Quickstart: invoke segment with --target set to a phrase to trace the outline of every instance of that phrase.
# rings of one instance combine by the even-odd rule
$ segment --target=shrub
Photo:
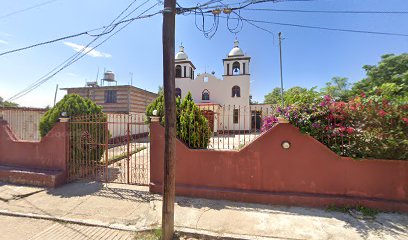
[[[159,92],[159,96],[150,104],[147,106],[146,111],[146,122],[149,123],[150,123],[150,116],[153,116],[153,111],[156,110],[157,110],[157,116],[160,117],[163,122],[161,123],[164,123],[165,108],[164,103],[164,96],[163,92]]]
[[[407,116],[408,108],[408,104],[395,101],[391,102],[380,94],[367,97],[363,93],[362,96],[357,97],[350,101],[346,110],[350,120],[350,125],[356,130],[353,134],[349,145],[352,150],[353,156],[359,157],[391,159],[408,159],[408,121]]]
[[[182,101],[179,96],[176,99],[176,110],[177,114],[176,119],[177,137],[185,143],[192,148],[207,148],[211,134],[208,121],[205,117],[202,112],[194,102],[190,91]],[[157,109],[157,116],[161,118],[161,122],[164,126],[165,123],[164,118],[165,113],[164,108],[164,97],[161,93],[158,98],[149,105],[146,110],[146,115],[150,122],[150,116],[153,116],[153,111]]]
[[[179,105],[179,110],[177,116],[177,135],[181,140],[187,144],[192,148],[207,148],[211,134],[211,132],[207,118],[203,114],[194,102],[190,91]]]
[[[395,101],[391,103],[387,97],[380,93],[373,96],[367,97],[363,94],[347,102],[336,102],[329,96],[325,96],[322,100],[309,103],[295,104],[284,109],[278,108],[276,115],[282,115],[286,117],[290,123],[299,128],[301,132],[308,134],[317,139],[338,154],[355,158],[399,159],[404,160],[408,159],[408,119],[406,115],[408,108],[407,103]],[[264,128],[267,129],[267,123],[264,123]]]
[[[79,115],[92,114],[102,114],[102,108],[94,103],[89,99],[85,99],[80,96],[76,94],[69,94],[64,96],[64,98],[58,102],[55,106],[47,111],[43,116],[40,121],[39,128],[42,138],[50,131],[61,116],[62,112],[66,112],[69,117],[74,117]]]
[[[275,116],[271,115],[272,116],[267,116],[263,118],[263,123],[261,128],[261,132],[264,132],[268,130],[273,127],[277,122],[278,124],[278,120]]]
[[[40,128],[41,136],[45,136],[52,128],[61,116],[61,112],[66,112],[71,119],[70,128],[71,156],[72,160],[91,161],[99,162],[103,154],[104,150],[101,143],[106,142],[106,116],[102,112],[101,107],[97,105],[89,99],[85,99],[78,95],[74,94],[68,94],[53,107],[46,112],[40,121]],[[75,167],[80,168],[79,163]]]

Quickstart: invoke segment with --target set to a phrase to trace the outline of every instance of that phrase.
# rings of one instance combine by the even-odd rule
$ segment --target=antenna
[[[99,74],[99,67],[98,65],[96,78],[95,82],[99,81],[98,80]]]
[[[130,81],[130,85],[133,86],[133,72],[130,72],[130,77],[131,75]]]

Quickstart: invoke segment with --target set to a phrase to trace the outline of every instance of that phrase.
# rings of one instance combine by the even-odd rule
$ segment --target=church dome
[[[234,42],[234,47],[230,52],[228,55],[229,57],[244,56],[244,55],[243,51],[239,48],[239,42],[240,41],[236,40]]]
[[[188,59],[188,55],[184,52],[184,47],[181,45],[179,49],[179,52],[176,54],[175,59],[178,60],[186,60]]]

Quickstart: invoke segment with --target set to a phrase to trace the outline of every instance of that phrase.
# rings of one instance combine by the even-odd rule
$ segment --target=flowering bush
[[[368,98],[363,94],[347,102],[336,102],[329,95],[320,100],[307,103],[295,104],[284,109],[278,108],[276,114],[287,118],[291,124],[299,128],[302,132],[310,135],[318,140],[340,155],[358,158],[404,159],[408,159],[408,104],[401,102],[391,102],[380,94]],[[270,128],[274,118],[265,118],[262,130],[264,131]]]
[[[278,123],[278,119],[274,116],[272,114],[271,116],[267,116],[263,118],[263,124],[261,128],[261,131],[264,132],[271,128],[277,123]]]

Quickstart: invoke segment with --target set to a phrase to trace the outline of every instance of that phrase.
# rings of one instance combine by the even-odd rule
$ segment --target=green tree
[[[211,132],[207,118],[204,116],[202,112],[195,103],[190,92],[189,92],[179,105],[180,105],[180,110],[177,116],[178,129],[177,133],[178,137],[192,148],[207,148],[211,134]]]
[[[368,94],[376,94],[372,90],[381,86],[386,83],[393,83],[400,88],[397,92],[393,92],[394,96],[406,96],[408,93],[408,53],[404,53],[399,55],[389,54],[383,55],[380,62],[376,65],[366,65],[362,67],[366,72],[367,77],[360,81],[355,83],[352,88],[352,95],[358,95],[362,93]]]
[[[293,87],[288,89],[289,90],[284,91],[284,98],[285,106],[291,105],[296,103],[311,102],[312,102],[320,97],[320,94],[316,91],[316,87],[314,87],[310,89],[304,88],[297,86]],[[269,104],[281,104],[281,92],[280,88],[274,88],[273,91],[267,94],[264,99],[264,103]]]
[[[179,97],[176,98],[176,107],[177,115],[176,119],[177,133],[177,137],[184,142],[191,148],[207,148],[211,134],[208,121],[205,117],[202,112],[194,102],[190,91],[183,100]],[[157,98],[147,107],[146,111],[146,115],[150,122],[150,116],[153,116],[153,111],[157,109],[157,115],[155,116],[161,117],[161,123],[165,124],[164,117],[165,113],[164,100],[163,92],[161,92]]]
[[[70,149],[71,155],[69,161],[76,161],[81,160],[83,165],[96,166],[95,164],[100,164],[103,159],[102,157],[105,150],[102,143],[104,143],[109,134],[106,130],[107,117],[102,112],[102,108],[89,99],[86,99],[76,94],[67,94],[53,107],[46,112],[40,121],[40,132],[42,137],[46,135],[52,128],[64,112],[71,118],[70,127]],[[73,173],[78,173],[82,165],[76,164],[69,164],[69,170]]]
[[[43,137],[50,131],[61,116],[64,111],[69,117],[73,117],[81,115],[92,114],[102,114],[102,108],[94,103],[92,100],[83,98],[76,94],[69,94],[64,96],[64,98],[59,101],[55,106],[47,111],[42,117],[39,125],[41,136]]]
[[[309,89],[296,86],[291,88],[287,90],[284,94],[285,105],[292,105],[298,103],[309,103],[314,101],[319,98],[320,98],[320,94],[316,91],[316,87]]]
[[[1,96],[0,98],[0,106],[3,107],[1,106],[8,107],[17,107],[20,105],[18,104],[13,102],[5,101],[4,100]]]
[[[276,87],[269,93],[264,96],[264,103],[267,104],[280,104],[281,102],[281,89],[277,87]]]
[[[348,82],[348,78],[342,77],[333,77],[330,82],[327,82],[325,87],[321,89],[321,93],[324,95],[328,95],[332,97],[337,100],[342,100],[344,101],[348,99],[349,92],[350,88],[350,83]]]

